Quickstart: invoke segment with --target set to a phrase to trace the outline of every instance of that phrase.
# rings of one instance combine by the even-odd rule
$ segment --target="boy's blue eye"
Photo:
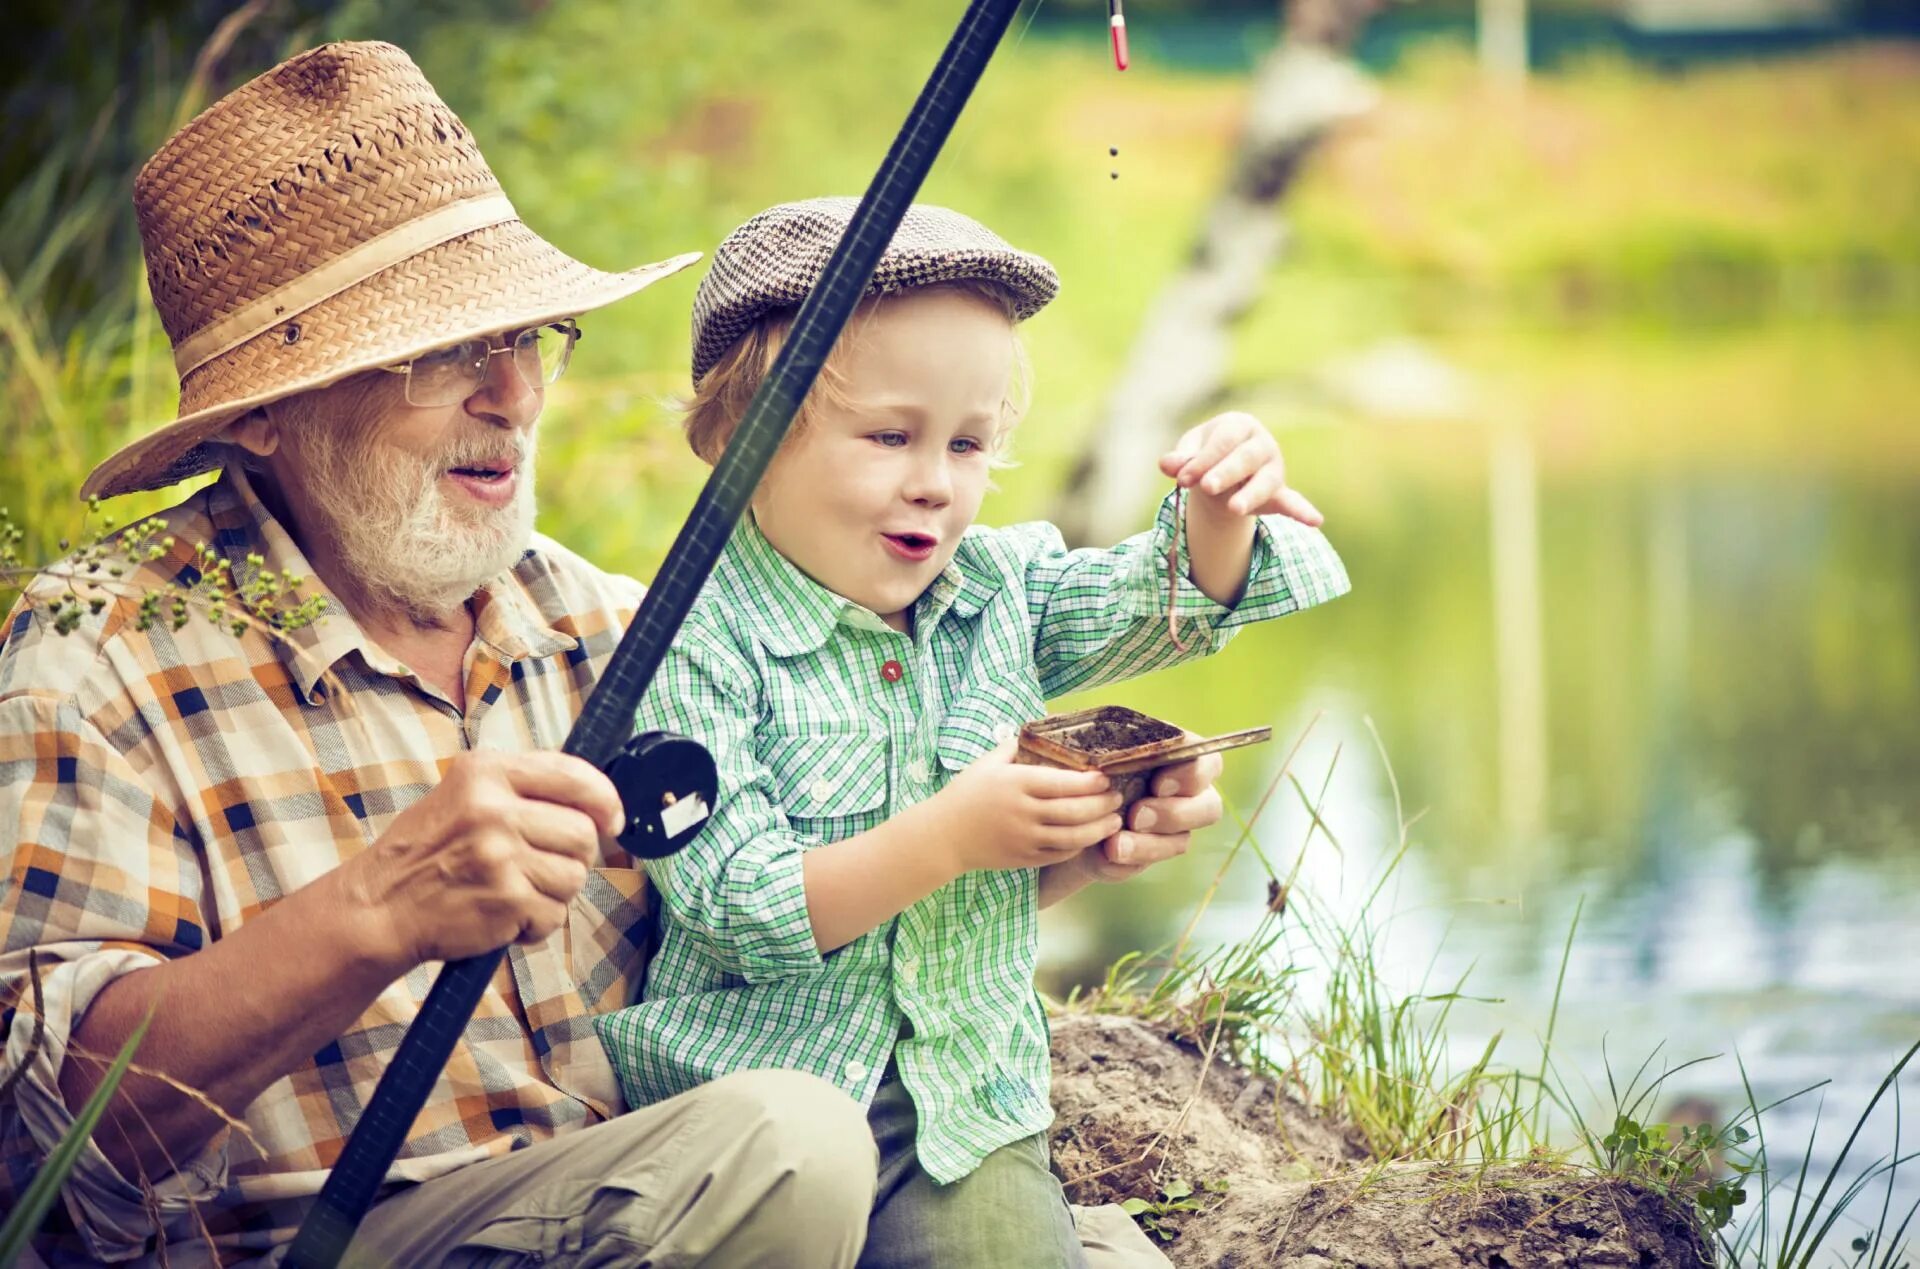
[[[904,432],[894,431],[883,431],[871,434],[870,438],[883,446],[891,448],[898,448],[907,444],[909,439]]]
[[[967,437],[961,437],[953,439],[949,444],[950,451],[957,454],[970,454],[982,452],[984,448],[981,442],[976,439]]]

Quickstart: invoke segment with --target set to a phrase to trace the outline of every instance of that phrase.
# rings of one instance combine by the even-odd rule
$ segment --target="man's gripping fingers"
[[[511,827],[535,853],[550,853],[583,864],[597,857],[600,845],[601,827],[587,812],[568,805],[522,798],[513,803],[510,818]]]
[[[1154,777],[1151,792],[1154,797],[1193,796],[1211,787],[1224,769],[1224,758],[1217,752],[1161,768]],[[1186,739],[1199,740],[1204,738],[1188,731]]]
[[[537,751],[509,757],[506,761],[504,773],[511,788],[522,796],[577,809],[591,816],[600,833],[606,837],[616,837],[625,825],[625,813],[614,785],[604,773],[582,758],[553,751]]]

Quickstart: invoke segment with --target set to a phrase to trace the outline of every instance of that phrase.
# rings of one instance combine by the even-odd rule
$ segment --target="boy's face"
[[[1012,369],[1013,339],[1008,318],[975,296],[936,287],[878,301],[856,319],[858,332],[837,354],[848,404],[821,405],[808,429],[781,449],[755,495],[754,511],[758,527],[781,554],[829,590],[873,610],[897,630],[907,630],[911,606],[952,558],[963,531],[973,522],[989,482],[989,456],[1000,428]]]

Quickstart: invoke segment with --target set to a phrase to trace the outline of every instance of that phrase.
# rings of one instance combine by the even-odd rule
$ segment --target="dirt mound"
[[[1369,1159],[1356,1136],[1217,1056],[1210,1064],[1194,1049],[1133,1018],[1072,1014],[1053,1020],[1054,1158],[1071,1200],[1082,1205],[1145,1199],[1148,1219],[1173,1236],[1164,1246],[1176,1266],[1305,1269],[1561,1269],[1573,1266],[1659,1266],[1663,1269],[1707,1269],[1713,1261],[1691,1216],[1668,1199],[1616,1179],[1593,1177],[1564,1166],[1526,1165],[1479,1169],[1380,1164]],[[1167,1195],[1189,1188],[1190,1211],[1170,1207]]]
[[[1364,1165],[1369,1159],[1356,1134],[1339,1130],[1290,1097],[1277,1101],[1273,1086],[1216,1057],[1195,1097],[1204,1062],[1199,1054],[1134,1018],[1106,1015],[1069,1015],[1052,1021],[1054,1130],[1053,1157],[1073,1201],[1090,1205],[1138,1197],[1159,1198],[1158,1182],[1180,1176],[1197,1187],[1212,1180],[1306,1180]]]

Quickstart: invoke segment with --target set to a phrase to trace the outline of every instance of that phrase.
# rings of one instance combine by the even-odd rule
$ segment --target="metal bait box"
[[[1080,770],[1098,770],[1108,775],[1129,806],[1147,793],[1153,775],[1159,768],[1208,754],[1270,740],[1272,728],[1258,727],[1211,737],[1200,737],[1176,725],[1123,706],[1102,706],[1046,718],[1022,726],[1015,762]]]

